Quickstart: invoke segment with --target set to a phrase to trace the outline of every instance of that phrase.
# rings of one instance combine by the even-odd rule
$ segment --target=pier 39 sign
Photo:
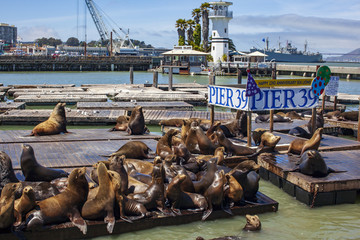
[[[250,111],[254,111],[276,109],[299,109],[312,108],[318,106],[318,97],[315,97],[311,90],[310,86],[297,87],[291,88],[261,88],[261,91],[257,94],[250,97],[246,97],[246,89],[236,88],[217,85],[208,85],[208,104],[240,110]]]

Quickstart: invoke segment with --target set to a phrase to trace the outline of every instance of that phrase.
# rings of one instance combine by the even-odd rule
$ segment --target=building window
[[[215,51],[215,46],[213,46],[213,50]]]
[[[225,34],[227,31],[226,27],[224,30]]]
[[[225,49],[227,46],[227,44],[225,44]]]
[[[215,36],[215,32],[214,31],[213,36]]]

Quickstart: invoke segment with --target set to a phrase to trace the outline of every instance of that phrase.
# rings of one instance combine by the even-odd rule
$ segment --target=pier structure
[[[128,71],[132,66],[134,70],[143,71],[148,70],[151,66],[152,62],[152,58],[143,56],[115,56],[111,57],[91,56],[0,56],[0,71]]]

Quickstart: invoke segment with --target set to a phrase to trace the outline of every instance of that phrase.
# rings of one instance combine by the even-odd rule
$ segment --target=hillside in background
[[[326,58],[326,61],[330,61],[347,62],[360,62],[360,48],[359,48],[350,52],[338,57],[330,57]]]

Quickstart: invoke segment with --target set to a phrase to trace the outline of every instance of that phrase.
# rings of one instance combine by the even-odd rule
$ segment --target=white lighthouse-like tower
[[[209,17],[212,21],[212,31],[211,36],[212,40],[211,47],[211,54],[215,63],[221,61],[224,54],[228,55],[229,49],[229,44],[228,31],[229,33],[228,25],[229,21],[233,18],[233,11],[228,11],[228,7],[233,4],[230,2],[224,2],[221,0],[220,1],[208,2],[212,8],[209,12]]]

